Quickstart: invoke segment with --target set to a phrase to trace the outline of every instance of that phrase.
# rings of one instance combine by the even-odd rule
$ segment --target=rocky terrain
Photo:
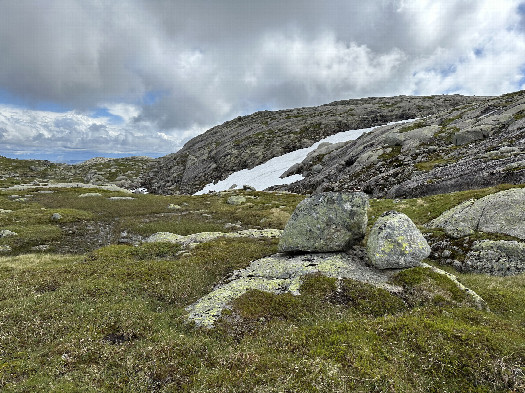
[[[451,391],[525,392],[525,192],[522,130],[525,116],[525,92],[494,98],[448,96],[347,101],[320,107],[251,115],[219,126],[186,145],[196,156],[176,154],[155,160],[145,158],[109,159],[98,158],[72,166],[33,160],[0,160],[0,391],[107,391],[202,392],[247,391],[394,392]],[[263,192],[246,187],[200,195],[185,195],[214,177],[285,150],[294,149],[343,128],[341,109],[356,104],[355,128],[415,116],[414,122],[378,128],[354,141],[322,145],[287,172],[303,174],[303,180]],[[275,116],[273,125],[317,121],[304,138],[298,133],[251,132],[254,118]],[[219,156],[206,141],[221,136],[233,154]],[[245,156],[248,145],[226,137],[244,132],[254,149]],[[132,193],[130,189],[142,185],[171,195]],[[392,105],[407,109],[396,114]]]
[[[285,190],[304,194],[325,191],[344,191],[358,188],[375,197],[411,197],[478,188],[504,183],[519,184],[525,181],[524,133],[525,119],[525,92],[518,92],[497,97],[482,97],[444,96],[371,98],[356,100],[340,101],[317,107],[270,112],[266,111],[235,119],[213,128],[188,142],[179,152],[157,159],[141,184],[154,193],[194,193],[207,184],[224,179],[230,174],[241,169],[252,168],[274,157],[311,145],[329,135],[345,130],[362,128],[379,125],[392,121],[418,118],[413,123],[381,127],[363,135],[354,141],[332,144],[324,143],[303,161],[283,173],[282,177],[299,174],[304,178],[292,184],[272,187],[276,190]]]
[[[326,190],[344,190],[358,188],[375,197],[404,198],[480,188],[505,183],[520,184],[525,182],[525,91],[486,99],[448,109],[421,119],[409,125],[399,125],[380,128],[327,152],[320,149],[319,154],[312,153],[302,164],[295,167],[286,174],[302,173],[304,180],[280,188],[302,193]]]
[[[252,168],[267,161],[272,158],[302,148],[307,147],[327,136],[346,130],[366,128],[401,120],[424,117],[467,105],[474,105],[485,102],[488,98],[452,95],[450,96],[365,98],[361,99],[339,101],[320,106],[276,111],[264,111],[237,118],[215,127],[189,141],[179,152],[157,159],[151,171],[144,179],[143,185],[152,192],[167,194],[178,193],[193,194],[211,182],[224,179],[232,173],[245,168]]]
[[[131,190],[140,186],[142,174],[146,173],[153,160],[152,158],[139,156],[113,159],[100,157],[95,158],[73,165],[52,162],[45,160],[24,160],[12,159],[0,156],[0,187],[6,187],[25,184],[33,185],[45,185],[51,183],[79,183],[93,185],[112,185]]]

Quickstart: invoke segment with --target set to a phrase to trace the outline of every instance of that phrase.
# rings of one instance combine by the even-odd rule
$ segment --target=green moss
[[[449,125],[457,120],[462,118],[463,116],[463,112],[456,116],[444,119],[440,122],[440,126],[445,127],[445,128]]]
[[[457,159],[449,159],[439,158],[434,160],[419,162],[414,165],[418,170],[423,171],[429,171],[431,170],[435,167],[441,165],[449,164],[457,162]]]
[[[295,318],[300,311],[301,303],[296,297],[288,293],[278,295],[266,292],[255,290],[251,290],[235,300],[232,305],[234,310],[245,320],[255,320],[275,318]]]
[[[425,122],[421,121],[418,121],[403,127],[399,129],[398,133],[403,133],[415,130],[420,128],[427,127],[429,124]]]
[[[391,148],[390,146],[390,151],[382,154],[378,157],[381,160],[388,161],[393,159],[397,159],[397,158],[401,152],[401,146],[392,146]]]
[[[412,299],[410,299],[412,303],[419,304],[425,301],[429,298],[433,302],[437,304],[447,304],[451,301],[458,302],[465,302],[468,298],[467,294],[459,288],[454,282],[444,275],[434,272],[429,268],[415,267],[417,268],[406,269],[396,274],[393,278],[395,284],[414,290],[411,294]]]
[[[523,118],[525,118],[525,110],[522,110],[518,112],[513,115],[514,120],[519,120]]]
[[[382,316],[388,314],[395,314],[406,310],[407,308],[403,301],[398,297],[384,289],[375,287],[369,284],[362,283],[354,280],[347,279],[342,281],[341,287],[338,294],[338,300],[344,304],[351,307],[359,313],[364,315],[368,315],[376,317]]]

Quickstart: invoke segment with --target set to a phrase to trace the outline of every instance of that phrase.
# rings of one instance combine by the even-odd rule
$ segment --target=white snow
[[[230,189],[234,185],[241,187],[245,184],[253,187],[257,190],[263,190],[274,185],[288,184],[303,179],[303,175],[294,175],[281,179],[280,176],[294,164],[302,162],[310,152],[315,150],[320,144],[325,142],[334,143],[344,142],[356,139],[364,133],[383,126],[381,126],[362,129],[345,131],[332,135],[317,142],[307,148],[300,149],[271,159],[266,162],[251,169],[244,169],[237,172],[233,173],[224,180],[208,184],[194,195],[199,195],[207,193],[211,191],[222,191]],[[417,119],[411,119],[398,122],[393,122],[386,124],[389,125],[413,121]]]

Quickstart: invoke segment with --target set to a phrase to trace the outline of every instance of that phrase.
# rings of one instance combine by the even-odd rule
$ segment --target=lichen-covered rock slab
[[[370,262],[374,267],[381,269],[387,269],[406,268],[419,266],[424,258],[428,257],[431,250],[426,240],[410,218],[404,214],[395,211],[391,211],[383,214],[375,223],[370,232],[367,244],[367,251]]]
[[[521,239],[525,239],[525,189],[509,189],[475,200],[469,200],[445,212],[440,216],[429,223],[430,227],[442,228],[448,235],[457,238],[470,235],[477,231],[510,235]]]
[[[265,229],[259,230],[253,229],[244,230],[235,232],[202,232],[185,236],[167,232],[158,232],[143,240],[148,243],[161,242],[165,242],[179,244],[185,246],[191,246],[200,243],[211,241],[218,238],[277,238],[281,235],[282,231],[278,229]]]
[[[475,243],[470,252],[468,253],[463,266],[463,270],[502,276],[515,275],[525,272],[525,244],[517,241],[491,241],[487,240]]]
[[[369,203],[367,195],[361,192],[347,193],[325,192],[306,199],[299,203],[286,225],[280,240],[279,247],[279,252],[334,252],[346,250],[363,238],[366,230],[367,222],[367,211]]]
[[[277,254],[254,261],[246,268],[235,271],[230,277],[230,281],[216,289],[185,309],[189,312],[188,318],[200,326],[212,327],[223,311],[233,300],[252,289],[278,294],[288,292],[297,296],[304,276],[310,274],[321,274],[328,277],[341,278],[348,278],[371,284],[377,287],[393,292],[401,292],[402,288],[389,283],[390,275],[366,265],[363,260],[362,256],[358,250],[349,253],[324,253],[297,255]]]

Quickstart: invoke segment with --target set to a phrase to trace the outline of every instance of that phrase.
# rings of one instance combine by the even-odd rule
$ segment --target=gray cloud
[[[199,131],[238,115],[257,110],[320,104],[335,100],[372,95],[425,94],[456,92],[471,94],[497,94],[522,88],[525,42],[523,31],[524,6],[518,0],[452,0],[444,2],[425,0],[333,0],[326,2],[315,0],[262,1],[228,0],[137,0],[124,2],[72,0],[49,0],[44,2],[0,0],[0,89],[31,106],[41,103],[54,103],[87,115],[96,107],[132,106],[137,108],[136,118],[125,121],[120,130],[122,140],[114,139],[112,143],[130,144],[136,128],[152,142],[161,132],[179,144]],[[56,135],[56,129],[63,129],[62,138],[99,138],[82,124],[55,127],[49,135]]]

